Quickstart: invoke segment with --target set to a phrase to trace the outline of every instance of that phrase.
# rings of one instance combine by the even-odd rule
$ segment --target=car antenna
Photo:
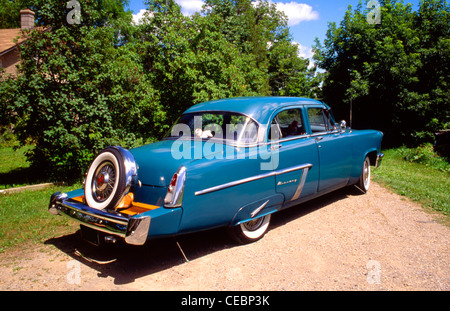
[[[352,129],[352,97],[350,97],[350,121],[349,119],[350,123],[349,121],[350,125],[350,129]]]
[[[175,241],[176,243],[183,256],[187,263],[188,261],[189,263],[189,261],[185,255],[180,245],[176,239]]]

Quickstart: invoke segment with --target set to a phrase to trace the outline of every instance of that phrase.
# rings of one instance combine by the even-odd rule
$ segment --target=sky
[[[328,27],[328,22],[334,22],[338,23],[342,20],[349,5],[356,7],[361,0],[269,0],[277,5],[278,9],[284,11],[288,18],[288,25],[294,41],[299,44],[300,52],[300,56],[311,59],[313,54],[311,49],[317,36],[322,43],[325,38]],[[203,0],[174,0],[181,6],[183,14],[189,15],[201,10]],[[133,14],[136,21],[143,13],[145,9],[144,0],[129,0],[129,8]],[[404,0],[404,3],[412,3],[415,11],[418,7],[419,0]],[[366,4],[366,0],[362,1]],[[371,1],[377,2],[376,0]]]

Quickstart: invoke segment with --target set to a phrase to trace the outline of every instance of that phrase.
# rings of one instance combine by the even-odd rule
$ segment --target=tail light
[[[168,188],[167,193],[164,200],[164,206],[169,208],[176,207],[181,207],[182,199],[183,199],[184,187],[186,176],[186,168],[182,165],[178,170],[173,176]]]

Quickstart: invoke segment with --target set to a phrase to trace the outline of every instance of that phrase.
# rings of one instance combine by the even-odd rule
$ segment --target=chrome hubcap
[[[264,217],[260,217],[260,218],[255,219],[247,222],[243,224],[246,229],[250,231],[254,231],[258,229],[261,225],[263,223]]]
[[[103,202],[108,199],[114,188],[115,181],[116,177],[116,174],[113,163],[107,161],[100,164],[96,170],[93,177],[93,183],[92,187],[93,197],[97,202]]]

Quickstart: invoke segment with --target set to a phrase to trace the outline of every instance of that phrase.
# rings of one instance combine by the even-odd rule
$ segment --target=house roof
[[[21,30],[20,28],[16,28],[14,29],[0,29],[0,56],[4,54],[10,50],[15,47],[14,39],[20,35],[21,35]],[[25,39],[19,39],[18,43],[20,43]]]
[[[0,29],[0,56],[7,53],[8,52],[16,47],[16,43],[14,43],[14,39],[20,36],[18,40],[17,44],[21,44],[22,43],[27,39],[27,35],[22,35],[21,29],[20,28],[16,28],[14,29]],[[42,33],[49,31],[53,28],[51,27],[35,27],[34,29]]]

